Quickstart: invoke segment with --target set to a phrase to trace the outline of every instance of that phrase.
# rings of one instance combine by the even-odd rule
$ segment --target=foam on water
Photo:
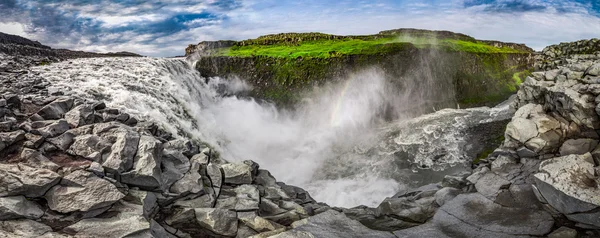
[[[157,122],[170,132],[176,135],[206,142],[214,146],[228,161],[253,160],[273,173],[278,180],[305,188],[318,200],[337,206],[376,205],[385,197],[393,195],[411,179],[403,163],[415,164],[440,170],[444,166],[464,162],[463,147],[465,141],[459,130],[469,124],[504,117],[503,110],[486,108],[463,110],[449,109],[415,118],[416,113],[408,113],[409,109],[426,102],[424,95],[432,95],[436,92],[420,92],[427,89],[410,88],[400,91],[389,85],[380,71],[373,69],[355,74],[337,84],[326,85],[311,93],[295,111],[278,111],[273,105],[227,95],[250,88],[240,80],[215,78],[205,79],[184,59],[135,58],[92,58],[72,60],[34,68],[34,71],[51,82],[53,88],[78,97],[104,100],[111,107],[116,107],[142,118]],[[397,121],[389,122],[390,107]],[[443,156],[438,156],[440,150],[444,151]],[[398,157],[405,152],[408,156]]]

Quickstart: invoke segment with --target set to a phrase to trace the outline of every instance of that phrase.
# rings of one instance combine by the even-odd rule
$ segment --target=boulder
[[[0,197],[6,196],[23,195],[27,197],[39,197],[44,195],[49,189],[60,181],[60,175],[50,170],[34,168],[23,164],[0,164]]]
[[[6,132],[0,133],[0,151],[1,151],[6,148],[17,142],[21,141],[25,139],[25,132],[21,130],[17,130],[19,131],[10,132]]]
[[[62,134],[70,129],[71,129],[69,124],[68,124],[66,120],[59,120],[41,128],[31,130],[31,133],[39,135],[46,138],[50,138],[55,137]]]
[[[116,203],[113,207],[106,212],[106,214],[114,214],[109,217],[86,218],[63,229],[63,232],[74,235],[77,237],[151,237],[150,233],[151,223],[142,216],[143,210],[141,205],[121,201]]]
[[[272,231],[277,230],[283,228],[285,229],[285,227],[281,225],[274,222],[268,220],[257,215],[256,212],[238,212],[238,219],[245,225],[251,228],[255,231],[260,233],[261,232]]]
[[[44,213],[44,212],[37,203],[28,200],[23,196],[14,196],[10,197],[0,197],[0,220],[8,220],[25,218],[34,220],[40,218]]]
[[[252,168],[251,166],[247,164],[242,162],[235,163],[225,164],[220,167],[224,170],[225,177],[224,182],[231,184],[251,184],[254,178]]]
[[[177,181],[184,177],[184,176],[190,169],[190,160],[181,153],[167,150],[163,150],[163,154],[161,163],[162,173],[162,178],[163,190],[168,191],[171,186]]]
[[[102,165],[107,169],[121,173],[131,170],[133,166],[134,156],[136,154],[140,137],[139,133],[133,130],[132,128],[119,123],[103,123],[94,125],[94,134],[98,135],[105,140],[112,142],[111,150],[107,157],[103,161]]]
[[[589,139],[585,138],[587,139],[572,139],[565,141],[561,147],[560,148],[560,155],[563,156],[574,154],[584,154],[590,152],[594,150],[598,144],[598,140],[593,139]]]
[[[63,213],[67,213],[77,211],[87,211],[108,206],[123,198],[125,195],[119,191],[117,187],[108,181],[98,177],[92,173],[82,170],[77,170],[66,176],[61,180],[60,184],[54,187],[47,192],[45,197],[48,202],[50,209]]]
[[[185,139],[175,139],[177,140],[172,140],[165,143],[164,146],[165,150],[176,151],[180,152],[184,155],[189,158],[196,154],[198,154],[200,150],[198,146],[195,145],[192,141]]]
[[[596,76],[600,76],[600,63],[597,63],[592,65],[588,68],[587,69],[585,73],[587,75]]]
[[[369,237],[372,238],[396,238],[396,236],[389,232],[372,230],[366,227],[360,223],[347,217],[343,214],[332,210],[329,210],[319,214],[293,223],[292,225],[293,229],[292,229],[270,237],[275,238],[300,237],[334,237],[357,238]]]
[[[397,198],[387,198],[377,207],[378,214],[391,216],[402,220],[410,222],[423,223],[434,215],[437,208],[436,200],[433,193],[425,195],[422,193],[418,193],[418,194],[411,196],[410,195]]]
[[[70,126],[74,128],[85,125],[91,124],[95,122],[95,114],[92,105],[79,105],[67,112],[64,117]]]
[[[85,135],[81,135],[73,138],[72,143],[68,148],[66,152],[72,155],[79,156],[92,161],[100,163],[102,162],[103,155],[109,154],[111,148],[111,144],[98,136],[94,135],[87,134]]]
[[[71,98],[65,98],[60,98],[52,102],[40,109],[36,114],[47,120],[54,120],[63,118],[66,113],[73,107],[73,102],[75,101]]]
[[[537,136],[538,134],[537,128],[536,124],[532,121],[527,119],[521,118],[514,118],[507,126],[506,135],[522,143],[525,143],[532,138]]]
[[[162,149],[162,143],[158,140],[151,136],[142,135],[139,140],[137,151],[134,158],[134,163],[133,170],[122,174],[121,179],[123,183],[147,189],[160,188],[162,181],[161,173]]]
[[[181,212],[177,213],[166,219],[167,224],[190,234],[194,234],[194,237],[204,237],[219,236],[232,237],[236,236],[238,225],[238,221],[236,212],[223,209],[213,208],[198,208],[194,209],[183,209]]]
[[[192,193],[198,193],[202,191],[204,187],[202,177],[200,173],[201,167],[202,166],[200,162],[196,160],[199,157],[194,157],[191,161],[191,166],[189,170],[185,173],[183,177],[172,185],[170,189],[171,192],[179,194]]]
[[[22,163],[31,167],[37,168],[46,169],[56,172],[60,167],[60,166],[50,160],[39,152],[40,151],[24,148],[21,152],[20,157],[21,161],[23,161]]]
[[[542,197],[542,202],[545,202],[561,213],[565,214],[570,220],[600,228],[600,212],[597,211],[600,206],[600,190],[595,174],[593,160],[591,154],[587,153],[582,155],[571,155],[550,159],[542,162],[539,169],[540,173],[535,174],[536,182],[536,187]]]

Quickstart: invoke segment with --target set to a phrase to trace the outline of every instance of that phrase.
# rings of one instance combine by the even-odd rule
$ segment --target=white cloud
[[[30,38],[32,36],[30,36],[26,33],[26,29],[25,25],[22,24],[17,22],[10,22],[4,23],[0,22],[0,32],[3,32],[9,34],[18,35],[26,38]]]

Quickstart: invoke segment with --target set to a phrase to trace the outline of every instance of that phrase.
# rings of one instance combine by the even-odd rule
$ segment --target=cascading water
[[[391,85],[376,68],[351,75],[340,83],[323,86],[316,90],[293,111],[282,111],[269,104],[229,95],[249,89],[241,80],[205,79],[184,59],[134,58],[93,58],[71,60],[33,68],[35,72],[52,83],[51,90],[58,90],[81,98],[102,99],[110,106],[120,108],[139,117],[157,122],[173,134],[206,142],[215,147],[227,161],[236,161],[250,159],[272,172],[278,180],[307,189],[316,200],[338,206],[375,205],[417,180],[418,173],[412,172],[421,168],[439,171],[448,167],[464,164],[469,157],[466,153],[467,139],[463,130],[475,124],[508,119],[511,113],[508,106],[464,110],[446,109],[432,114],[416,117],[415,107],[428,104],[426,99],[436,93],[421,91],[434,81],[422,82],[419,87],[404,87],[404,92]],[[389,110],[396,120],[389,122]]]

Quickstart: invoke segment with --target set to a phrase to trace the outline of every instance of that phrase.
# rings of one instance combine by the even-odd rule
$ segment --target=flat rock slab
[[[0,164],[0,196],[4,196],[23,195],[27,197],[38,197],[42,196],[53,186],[58,183],[60,179],[60,175],[50,170],[34,168],[23,164]]]
[[[63,213],[67,213],[77,211],[87,211],[108,206],[123,198],[125,195],[120,192],[115,185],[104,179],[98,177],[92,173],[81,170],[77,170],[63,178],[60,184],[49,190],[45,197],[48,202],[49,209]]]
[[[276,238],[301,237],[334,237],[357,238],[369,237],[370,238],[396,238],[396,236],[388,232],[372,230],[366,227],[360,223],[347,217],[343,214],[332,210],[327,211],[322,213],[294,223],[293,225],[294,229],[281,233],[271,237]]]
[[[514,208],[501,206],[495,203],[478,193],[473,193],[469,194],[462,194],[444,204],[438,211],[430,222],[426,224],[408,229],[394,232],[397,237],[505,237],[519,237],[542,236],[549,233],[553,227],[554,221],[551,215],[542,210],[536,210],[524,208]]]

